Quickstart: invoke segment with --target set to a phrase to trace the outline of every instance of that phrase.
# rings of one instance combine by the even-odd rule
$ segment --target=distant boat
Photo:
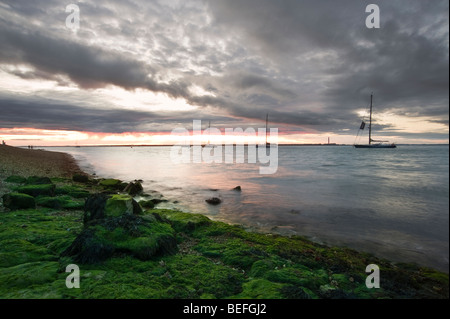
[[[266,148],[270,148],[270,143],[268,141],[268,112],[266,115]]]
[[[268,112],[266,115],[266,125],[265,130],[266,134],[265,145],[266,148],[270,148],[270,143],[268,141]],[[259,144],[256,144],[256,148],[259,148]]]
[[[210,141],[210,131],[211,125],[210,127],[210,122],[209,120],[208,131],[208,142],[206,144],[202,144],[202,148],[207,147],[213,147],[215,146],[211,144]]]
[[[396,145],[393,143],[389,144],[385,144],[389,142],[388,141],[384,141],[376,140],[372,139],[372,119],[373,99],[373,94],[371,94],[370,108],[369,129],[369,137],[368,144],[354,144],[355,149],[356,148],[396,148]],[[364,130],[366,124],[363,120],[361,124],[359,131]]]

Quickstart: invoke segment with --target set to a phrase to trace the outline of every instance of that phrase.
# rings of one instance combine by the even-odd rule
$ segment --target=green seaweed
[[[83,224],[83,198],[89,194],[109,187],[90,184],[77,184],[68,179],[51,180],[56,184],[19,186],[12,182],[5,187],[34,190],[49,187],[54,190],[54,195],[33,193],[38,206],[34,209],[4,210],[0,213],[0,294],[1,298],[84,298],[88,299],[145,298],[252,298],[288,299],[345,298],[371,299],[382,298],[437,298],[448,299],[448,274],[411,264],[396,264],[369,254],[345,248],[330,247],[314,243],[300,236],[289,237],[248,231],[242,226],[213,221],[202,215],[162,209],[147,210],[144,215],[127,214],[122,218],[123,212],[129,212],[129,195],[117,195],[110,203],[111,215],[102,222],[90,220],[88,227]],[[75,256],[62,255],[86,229],[95,230],[95,241],[111,245],[113,253],[103,260],[91,264],[79,263],[81,289],[68,289],[65,284],[67,265],[75,263]],[[365,266],[372,263],[377,264],[381,272],[381,289],[368,289],[365,284]],[[177,239],[179,248],[169,253],[155,253],[165,238]],[[77,203],[73,208],[64,204]],[[113,182],[121,187],[123,182]]]

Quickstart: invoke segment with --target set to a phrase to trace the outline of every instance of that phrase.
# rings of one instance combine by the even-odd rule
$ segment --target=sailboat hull
[[[394,144],[372,144],[368,145],[354,145],[355,148],[396,148],[396,145]]]

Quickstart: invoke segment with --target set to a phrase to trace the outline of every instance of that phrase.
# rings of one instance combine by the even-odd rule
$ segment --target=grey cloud
[[[98,1],[79,4],[82,10],[82,26],[77,37],[64,36],[57,27],[66,18],[60,2],[39,2],[7,1],[14,13],[23,17],[21,24],[4,16],[0,18],[0,63],[33,65],[33,72],[9,71],[25,79],[42,78],[63,82],[63,75],[68,77],[90,96],[97,88],[113,84],[131,90],[138,88],[164,93],[173,98],[183,98],[189,103],[203,108],[196,116],[213,106],[217,119],[256,122],[269,113],[272,122],[301,128],[306,125],[320,131],[352,129],[358,119],[355,112],[367,105],[370,92],[374,92],[378,111],[386,110],[408,116],[431,116],[436,123],[448,123],[448,1],[376,1],[381,8],[382,28],[375,30],[365,28],[365,6],[372,1],[253,0],[193,1]],[[84,106],[83,111],[97,119],[96,127],[113,128],[101,120],[95,108]],[[189,90],[194,83],[215,95],[197,96]],[[124,119],[134,122],[136,113],[126,116],[124,110],[122,126],[133,129]],[[175,122],[189,113],[166,115]],[[31,21],[46,20],[46,27],[38,28]],[[144,111],[140,116],[145,119],[150,117]],[[160,121],[166,120],[151,113]]]
[[[195,119],[206,121],[210,120],[217,123],[226,123],[234,120],[226,116],[209,114],[204,112],[193,111],[174,114],[170,112],[154,112],[130,110],[112,109],[101,109],[44,99],[20,99],[0,98],[0,127],[6,128],[23,127],[27,127],[39,129],[70,130],[93,132],[115,133],[132,132],[154,132],[156,126],[159,131],[171,132],[175,128],[181,125],[187,128],[192,127],[192,120]]]

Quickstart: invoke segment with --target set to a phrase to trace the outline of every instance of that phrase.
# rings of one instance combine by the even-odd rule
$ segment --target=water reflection
[[[272,175],[259,175],[259,163],[248,163],[248,154],[244,152],[245,163],[173,163],[170,157],[170,147],[123,147],[71,148],[63,149],[81,160],[82,165],[99,176],[117,178],[125,180],[143,179],[145,191],[158,190],[170,201],[159,206],[206,214],[215,219],[288,234],[296,233],[333,244],[344,244],[354,248],[367,250],[386,256],[397,250],[397,258],[407,261],[417,261],[448,272],[448,147],[404,146],[394,150],[358,151],[350,147],[279,147],[279,163],[277,172]],[[221,198],[223,203],[215,207],[208,204],[204,200],[211,197]],[[240,193],[232,189],[238,185],[243,189]]]

